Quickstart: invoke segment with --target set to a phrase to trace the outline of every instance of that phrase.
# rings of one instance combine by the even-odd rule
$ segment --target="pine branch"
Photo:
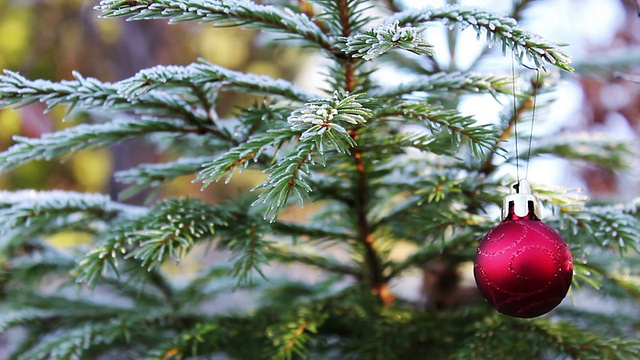
[[[49,231],[60,230],[75,224],[81,224],[86,227],[92,222],[105,223],[117,217],[124,219],[137,216],[140,212],[140,208],[112,202],[107,196],[96,194],[89,194],[61,191],[46,191],[40,192],[23,190],[15,192],[0,191],[0,220],[1,225],[0,232],[3,238],[0,246],[6,251],[8,247],[16,247],[16,240],[20,243],[29,240],[29,235]]]
[[[271,242],[263,238],[262,231],[254,220],[238,213],[232,213],[230,206],[213,207],[196,200],[184,199],[170,199],[158,203],[144,215],[125,223],[120,221],[121,226],[104,232],[101,246],[91,251],[80,260],[74,272],[77,281],[86,283],[91,287],[95,286],[103,275],[110,269],[117,276],[119,272],[118,259],[135,259],[138,265],[150,271],[154,270],[168,258],[180,259],[198,243],[217,235],[221,237],[218,247],[229,250],[234,254],[229,274],[237,279],[238,285],[250,282],[254,271],[264,277],[261,268],[267,261],[266,250]]]
[[[274,348],[269,350],[269,356],[274,358],[285,359],[294,359],[293,354],[297,357],[306,358],[310,354],[306,344],[312,342],[312,338],[311,334],[317,333],[319,328],[322,324],[327,316],[319,309],[315,309],[311,307],[301,307],[293,313],[283,319],[284,321],[271,326],[267,329],[267,333],[273,344]]]
[[[153,269],[158,266],[168,258],[172,257],[178,260],[192,248],[196,242],[209,238],[214,234],[217,227],[226,227],[230,216],[226,211],[201,203],[195,200],[183,199],[170,199],[159,203],[143,218],[138,220],[138,224],[144,224],[142,228],[127,233],[127,242],[132,246],[124,258],[133,258],[141,262],[141,266],[149,269]]]
[[[630,271],[623,271],[612,264],[619,264],[622,260],[613,255],[605,256],[593,256],[596,254],[590,254],[588,259],[574,263],[574,284],[578,290],[581,290],[581,283],[587,284],[595,290],[605,292],[611,297],[623,300],[632,299],[636,301],[640,301],[640,284],[637,279],[638,272],[634,270]],[[633,262],[627,262],[625,265],[629,267],[633,267]]]
[[[223,176],[228,175],[226,182],[230,181],[234,171],[238,169],[242,170],[248,166],[251,160],[255,161],[269,148],[280,145],[296,136],[300,133],[290,129],[278,129],[255,135],[251,137],[244,143],[230,149],[217,159],[209,163],[205,163],[196,180],[203,182],[203,188],[209,185],[213,182],[219,181]]]
[[[296,195],[301,206],[310,199],[308,193],[312,191],[305,178],[310,176],[309,163],[315,163],[312,158],[315,152],[323,158],[328,144],[333,146],[340,153],[348,152],[356,144],[347,130],[348,125],[355,126],[364,124],[372,115],[372,110],[368,109],[370,100],[363,95],[352,95],[342,92],[335,92],[333,98],[315,100],[308,103],[303,107],[292,112],[288,119],[291,130],[272,131],[255,137],[228,152],[224,156],[205,166],[198,179],[204,182],[205,186],[220,179],[224,174],[229,173],[241,164],[247,165],[248,160],[257,158],[266,147],[278,144],[295,134],[299,134],[299,142],[290,154],[266,170],[269,176],[266,182],[258,187],[267,189],[260,194],[254,204],[261,203],[268,204],[265,217],[272,216],[272,222],[286,204],[291,192]]]
[[[459,147],[465,139],[467,141],[475,158],[485,158],[485,153],[500,151],[494,147],[499,138],[497,132],[487,125],[476,125],[474,118],[463,116],[456,111],[450,110],[443,110],[425,103],[403,103],[380,110],[376,117],[399,119],[408,122],[415,122],[423,126],[433,134],[438,134],[432,143],[432,151],[437,153],[446,154]]]
[[[84,78],[79,73],[74,72],[75,81],[65,80],[58,83],[44,80],[29,80],[15,72],[4,70],[4,75],[0,75],[0,104],[2,108],[21,103],[25,106],[31,103],[39,101],[47,104],[49,109],[61,104],[66,103],[88,107],[96,107],[97,102],[104,103],[106,108],[120,104],[124,99],[118,94],[116,84],[104,83],[92,78]]]
[[[542,67],[544,62],[551,64],[569,72],[574,70],[569,66],[570,60],[568,55],[560,50],[558,45],[520,29],[514,19],[499,16],[480,10],[459,6],[448,6],[450,7],[413,10],[409,10],[398,13],[385,22],[391,24],[397,22],[402,25],[436,21],[441,21],[451,26],[458,24],[464,28],[470,26],[480,35],[485,32],[490,43],[501,42],[504,54],[509,47],[514,52],[516,57],[522,62],[526,57],[534,62],[537,67]]]
[[[230,70],[201,60],[201,62],[183,66],[158,66],[143,70],[131,77],[115,83],[105,83],[93,78],[86,78],[77,72],[73,72],[74,80],[64,80],[58,83],[44,80],[28,80],[17,73],[6,70],[0,77],[0,108],[18,104],[26,105],[39,101],[47,104],[49,109],[62,104],[70,104],[69,113],[73,108],[100,109],[111,112],[116,111],[133,110],[137,113],[167,116],[181,116],[193,124],[203,123],[208,126],[211,121],[207,103],[215,98],[218,89],[215,85],[224,86],[232,90],[255,94],[264,94],[286,98],[298,101],[305,101],[317,96],[296,87],[289,82],[281,79],[274,79],[264,75],[248,74]],[[179,92],[181,97],[173,96],[175,92]]]
[[[348,130],[348,126],[355,127],[364,125],[372,116],[373,112],[365,106],[372,101],[363,94],[350,95],[344,92],[335,91],[332,99],[320,99],[309,102],[303,107],[293,111],[287,120],[293,130],[303,131],[300,136],[300,141],[313,140],[320,155],[324,155],[325,149],[324,143],[331,145],[340,153],[349,153],[349,149],[357,145]]]
[[[160,92],[153,92],[134,99],[129,98],[119,93],[120,87],[119,83],[105,83],[93,78],[86,78],[76,72],[72,73],[76,80],[64,80],[58,83],[44,80],[29,80],[14,72],[5,70],[4,75],[0,75],[0,108],[18,104],[25,106],[38,101],[47,104],[47,110],[63,104],[69,104],[68,114],[75,108],[90,109],[98,109],[112,112],[130,110],[142,114],[153,114],[157,116],[166,116],[183,117],[188,121],[194,124],[206,120],[206,114],[193,109],[190,102],[186,98],[173,96]]]
[[[424,54],[432,56],[432,45],[426,42],[422,34],[426,28],[406,27],[400,27],[398,22],[391,24],[382,24],[373,29],[369,30],[364,33],[354,34],[346,38],[341,38],[344,43],[342,51],[346,54],[356,58],[360,57],[368,61],[380,56],[394,48],[405,50],[420,55]]]
[[[387,138],[385,143],[378,146],[368,146],[364,145],[359,147],[364,151],[375,151],[379,152],[384,151],[391,152],[397,154],[406,153],[409,148],[413,148],[425,152],[440,155],[452,155],[459,145],[453,146],[445,134],[437,133],[414,132],[412,133],[401,134],[390,136]],[[452,166],[458,168],[462,168],[459,163],[458,166]]]
[[[44,320],[48,320],[57,314],[51,310],[27,308],[13,309],[3,306],[0,315],[0,331],[4,333],[4,332],[13,327],[21,325]]]
[[[197,20],[206,23],[213,23],[218,26],[240,26],[250,28],[259,28],[273,30],[301,40],[310,45],[317,46],[331,53],[333,47],[331,41],[317,25],[305,15],[281,10],[271,5],[262,5],[246,0],[210,0],[206,1],[188,0],[162,0],[158,1],[144,0],[133,1],[113,0],[103,0],[94,8],[103,12],[103,17],[129,17],[129,20],[139,20],[169,18],[171,23]]]
[[[81,358],[86,351],[97,346],[112,343],[116,338],[123,339],[128,330],[129,322],[135,330],[134,319],[141,319],[140,313],[129,308],[98,303],[86,299],[71,299],[49,295],[45,296],[16,289],[14,293],[3,306],[0,317],[0,327],[6,328],[21,325],[30,329],[31,334],[39,334],[38,341],[21,341],[17,343],[19,352],[12,354],[14,359],[58,359]]]
[[[496,144],[496,147],[500,147],[501,143],[509,139],[512,135],[517,124],[523,120],[523,116],[527,110],[532,110],[534,102],[532,100],[545,89],[548,91],[553,88],[553,84],[550,86],[544,87],[546,79],[537,77],[531,78],[530,83],[529,93],[514,99],[515,104],[511,104],[508,108],[507,114],[501,116],[501,124],[499,125],[500,133],[499,140]],[[486,175],[490,174],[498,168],[493,162],[495,153],[490,153],[480,168],[480,172]]]
[[[268,250],[272,242],[266,239],[259,224],[247,219],[241,221],[245,221],[244,226],[238,228],[243,230],[232,233],[230,237],[233,240],[224,242],[224,246],[235,253],[231,260],[233,263],[230,275],[237,279],[237,286],[248,284],[253,285],[253,272],[257,273],[266,281],[266,277],[262,270],[262,266],[268,264],[270,259]],[[246,224],[247,220],[251,223]]]
[[[614,76],[618,78],[627,79],[633,82],[638,82],[637,77],[630,75],[626,75],[622,73],[634,68],[637,63],[640,62],[640,47],[635,47],[617,50],[611,49],[605,53],[600,54],[596,57],[592,57],[584,58],[576,62],[575,67],[577,73],[584,74],[601,74],[606,77]]]
[[[141,209],[137,207],[113,202],[106,195],[96,194],[90,194],[56,190],[49,191],[20,190],[15,192],[5,191],[0,191],[0,207],[4,213],[10,215],[10,218],[4,218],[3,225],[10,221],[9,226],[17,226],[20,222],[29,220],[35,216],[68,211],[74,211],[92,213],[97,211],[100,218],[111,217],[118,214],[122,214],[126,216],[134,216],[140,213]],[[15,220],[7,220],[14,217]]]
[[[584,250],[585,240],[589,240],[601,248],[613,248],[623,254],[631,249],[637,253],[640,251],[637,235],[640,231],[640,201],[636,200],[628,204],[613,206],[592,206],[576,209],[561,209],[557,219],[559,227],[566,236],[568,241],[579,243]]]
[[[271,217],[271,222],[275,221],[280,212],[286,205],[292,191],[296,196],[300,206],[303,207],[305,201],[310,202],[309,194],[312,190],[306,179],[311,176],[311,171],[309,165],[315,164],[313,158],[313,153],[315,149],[315,143],[311,141],[305,141],[297,144],[290,154],[272,166],[265,170],[269,175],[267,181],[254,189],[264,188],[264,191],[260,193],[254,204],[267,204],[267,208],[264,215],[264,219]]]
[[[171,119],[144,118],[140,119],[118,119],[108,123],[98,124],[83,124],[68,128],[57,132],[45,134],[40,138],[27,138],[15,135],[14,139],[17,143],[4,152],[0,154],[0,172],[6,172],[17,166],[36,160],[51,160],[89,148],[106,146],[156,132],[187,133],[198,133],[202,132],[197,128],[187,126],[181,121]]]
[[[101,279],[109,271],[118,278],[119,276],[119,268],[118,259],[122,258],[128,251],[127,246],[128,232],[142,227],[140,224],[142,217],[124,222],[121,222],[114,227],[97,242],[98,245],[85,255],[79,258],[77,265],[71,274],[74,276],[77,283],[84,283],[90,288],[94,289]]]
[[[360,29],[370,18],[362,14],[366,8],[363,0],[341,0],[337,1],[325,0],[319,0],[318,2],[326,11],[318,16],[326,18],[326,22],[331,33],[343,38],[347,38]],[[345,56],[341,53],[337,58],[335,62],[330,68],[330,80],[333,90],[342,90],[350,93],[359,92],[366,90],[368,81],[362,76],[358,76],[358,69],[362,62],[350,56]]]
[[[109,270],[118,275],[118,259],[135,259],[138,265],[150,271],[156,268],[169,257],[179,259],[190,250],[198,242],[212,237],[217,227],[227,227],[229,215],[226,211],[207,205],[195,200],[183,199],[169,199],[158,203],[146,213],[126,222],[120,222],[119,226],[108,230],[102,236],[101,246],[95,248],[80,259],[74,273],[77,282],[87,283],[90,287],[94,287],[105,273]]]
[[[518,22],[523,20],[523,14],[531,5],[538,0],[516,0],[513,5],[513,8],[508,16],[512,18]],[[476,57],[472,63],[468,68],[470,70],[475,69],[477,66],[486,56],[491,51],[491,47],[485,47],[480,54]]]
[[[247,281],[240,282],[236,279],[230,277],[234,269],[232,264],[226,264],[222,265],[214,265],[203,271],[199,272],[195,278],[182,288],[177,289],[175,298],[179,302],[180,308],[189,311],[192,307],[197,306],[203,302],[225,294],[244,289],[254,291],[263,288],[269,281],[262,277],[251,282]]]
[[[417,76],[410,82],[404,83],[394,87],[383,87],[370,91],[371,96],[385,98],[405,95],[418,91],[428,92],[430,95],[436,93],[469,92],[472,93],[488,93],[495,96],[500,93],[509,94],[512,92],[511,86],[511,79],[503,76],[489,75],[461,72],[455,72],[449,73],[442,72],[430,75]]]
[[[638,319],[632,316],[629,316],[619,309],[614,310],[612,313],[600,312],[593,312],[585,309],[581,309],[570,307],[561,307],[557,309],[557,314],[562,317],[564,321],[575,323],[573,324],[585,323],[589,323],[589,330],[594,333],[605,334],[610,338],[614,337],[619,339],[628,337],[638,325]]]
[[[601,168],[612,172],[628,169],[630,160],[635,154],[631,149],[628,142],[617,140],[606,134],[602,133],[569,133],[567,134],[560,134],[556,136],[534,139],[530,155],[532,157],[549,154],[554,155],[569,160],[575,160],[588,162]],[[529,156],[529,152],[521,156]],[[506,161],[511,161],[515,158],[510,158]]]
[[[283,106],[275,101],[270,99],[265,98],[260,102],[255,102],[250,106],[242,109],[240,113],[235,117],[242,123],[234,130],[243,134],[243,140],[240,142],[246,142],[252,136],[258,133],[264,132],[270,129],[274,129],[286,126],[286,120],[292,111],[290,106]]]
[[[274,79],[268,76],[233,71],[201,59],[199,63],[194,63],[187,66],[158,66],[140,71],[132,77],[117,83],[121,88],[120,92],[127,97],[137,97],[151,90],[158,88],[164,89],[173,86],[189,87],[194,86],[203,87],[208,84],[219,83],[232,90],[255,94],[264,94],[274,96],[281,96],[296,101],[305,101],[317,96],[300,89],[284,79]]]
[[[603,338],[601,334],[594,333],[565,322],[557,322],[553,323],[546,320],[535,320],[531,322],[521,323],[521,326],[530,331],[539,333],[544,336],[555,345],[559,352],[574,358],[591,357],[605,359],[640,359],[640,342],[636,340],[630,340],[615,338]]]
[[[497,315],[490,315],[476,321],[467,343],[457,345],[457,350],[451,355],[453,359],[480,358],[510,358],[514,353],[529,358],[563,358],[568,357],[574,359],[582,358],[605,359],[638,359],[640,341],[604,336],[589,329],[578,327],[570,323],[561,321],[551,321],[547,319],[533,319],[528,322]]]

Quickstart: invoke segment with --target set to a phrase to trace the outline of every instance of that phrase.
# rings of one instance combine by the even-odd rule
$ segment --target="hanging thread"
[[[516,54],[512,53],[511,65],[512,79],[513,108],[514,135],[515,135],[515,151],[516,167],[516,171],[517,181],[520,182],[519,165],[519,158],[518,135],[518,121],[517,108],[516,87],[515,64],[515,55]]]
[[[511,65],[512,79],[513,107],[513,114],[515,145],[516,171],[517,181],[520,182],[520,168],[519,161],[520,157],[519,150],[518,116],[518,109],[516,91],[515,53],[512,53]],[[524,179],[528,179],[529,168],[532,146],[534,126],[536,116],[537,102],[537,95],[540,84],[540,69],[538,68],[533,69],[523,64],[527,69],[536,70],[536,76],[535,83],[533,83],[532,96],[533,94],[532,113],[526,158],[525,173]]]
[[[526,160],[525,179],[528,179],[529,168],[532,146],[533,133],[534,127],[534,123],[536,118],[537,100],[537,94],[540,87],[540,69],[536,67],[536,79],[533,85],[533,94],[532,113],[528,146],[527,156]]]

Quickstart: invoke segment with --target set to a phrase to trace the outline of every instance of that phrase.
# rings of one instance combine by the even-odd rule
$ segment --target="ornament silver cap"
[[[525,178],[511,185],[511,193],[503,199],[502,216],[502,220],[508,219],[511,213],[520,218],[534,218],[537,220],[542,220],[539,199],[531,193],[531,188],[529,183]]]

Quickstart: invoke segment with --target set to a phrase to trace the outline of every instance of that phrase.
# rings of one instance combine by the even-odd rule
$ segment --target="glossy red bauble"
[[[564,239],[553,229],[540,220],[513,216],[503,221],[486,235],[478,247],[474,270],[475,280],[480,291],[487,301],[503,314],[515,317],[528,318],[543,315],[557,306],[564,298],[572,282],[573,270],[572,256]]]

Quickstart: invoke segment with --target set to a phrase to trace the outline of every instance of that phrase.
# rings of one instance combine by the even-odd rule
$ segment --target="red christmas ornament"
[[[554,309],[564,298],[572,282],[573,270],[572,256],[564,239],[553,229],[540,220],[539,203],[537,198],[532,194],[527,180],[522,180],[512,186],[512,193],[504,198],[502,213],[503,221],[485,236],[478,247],[474,269],[476,283],[481,293],[488,302],[500,312],[506,315],[522,318],[530,318],[540,316]]]

